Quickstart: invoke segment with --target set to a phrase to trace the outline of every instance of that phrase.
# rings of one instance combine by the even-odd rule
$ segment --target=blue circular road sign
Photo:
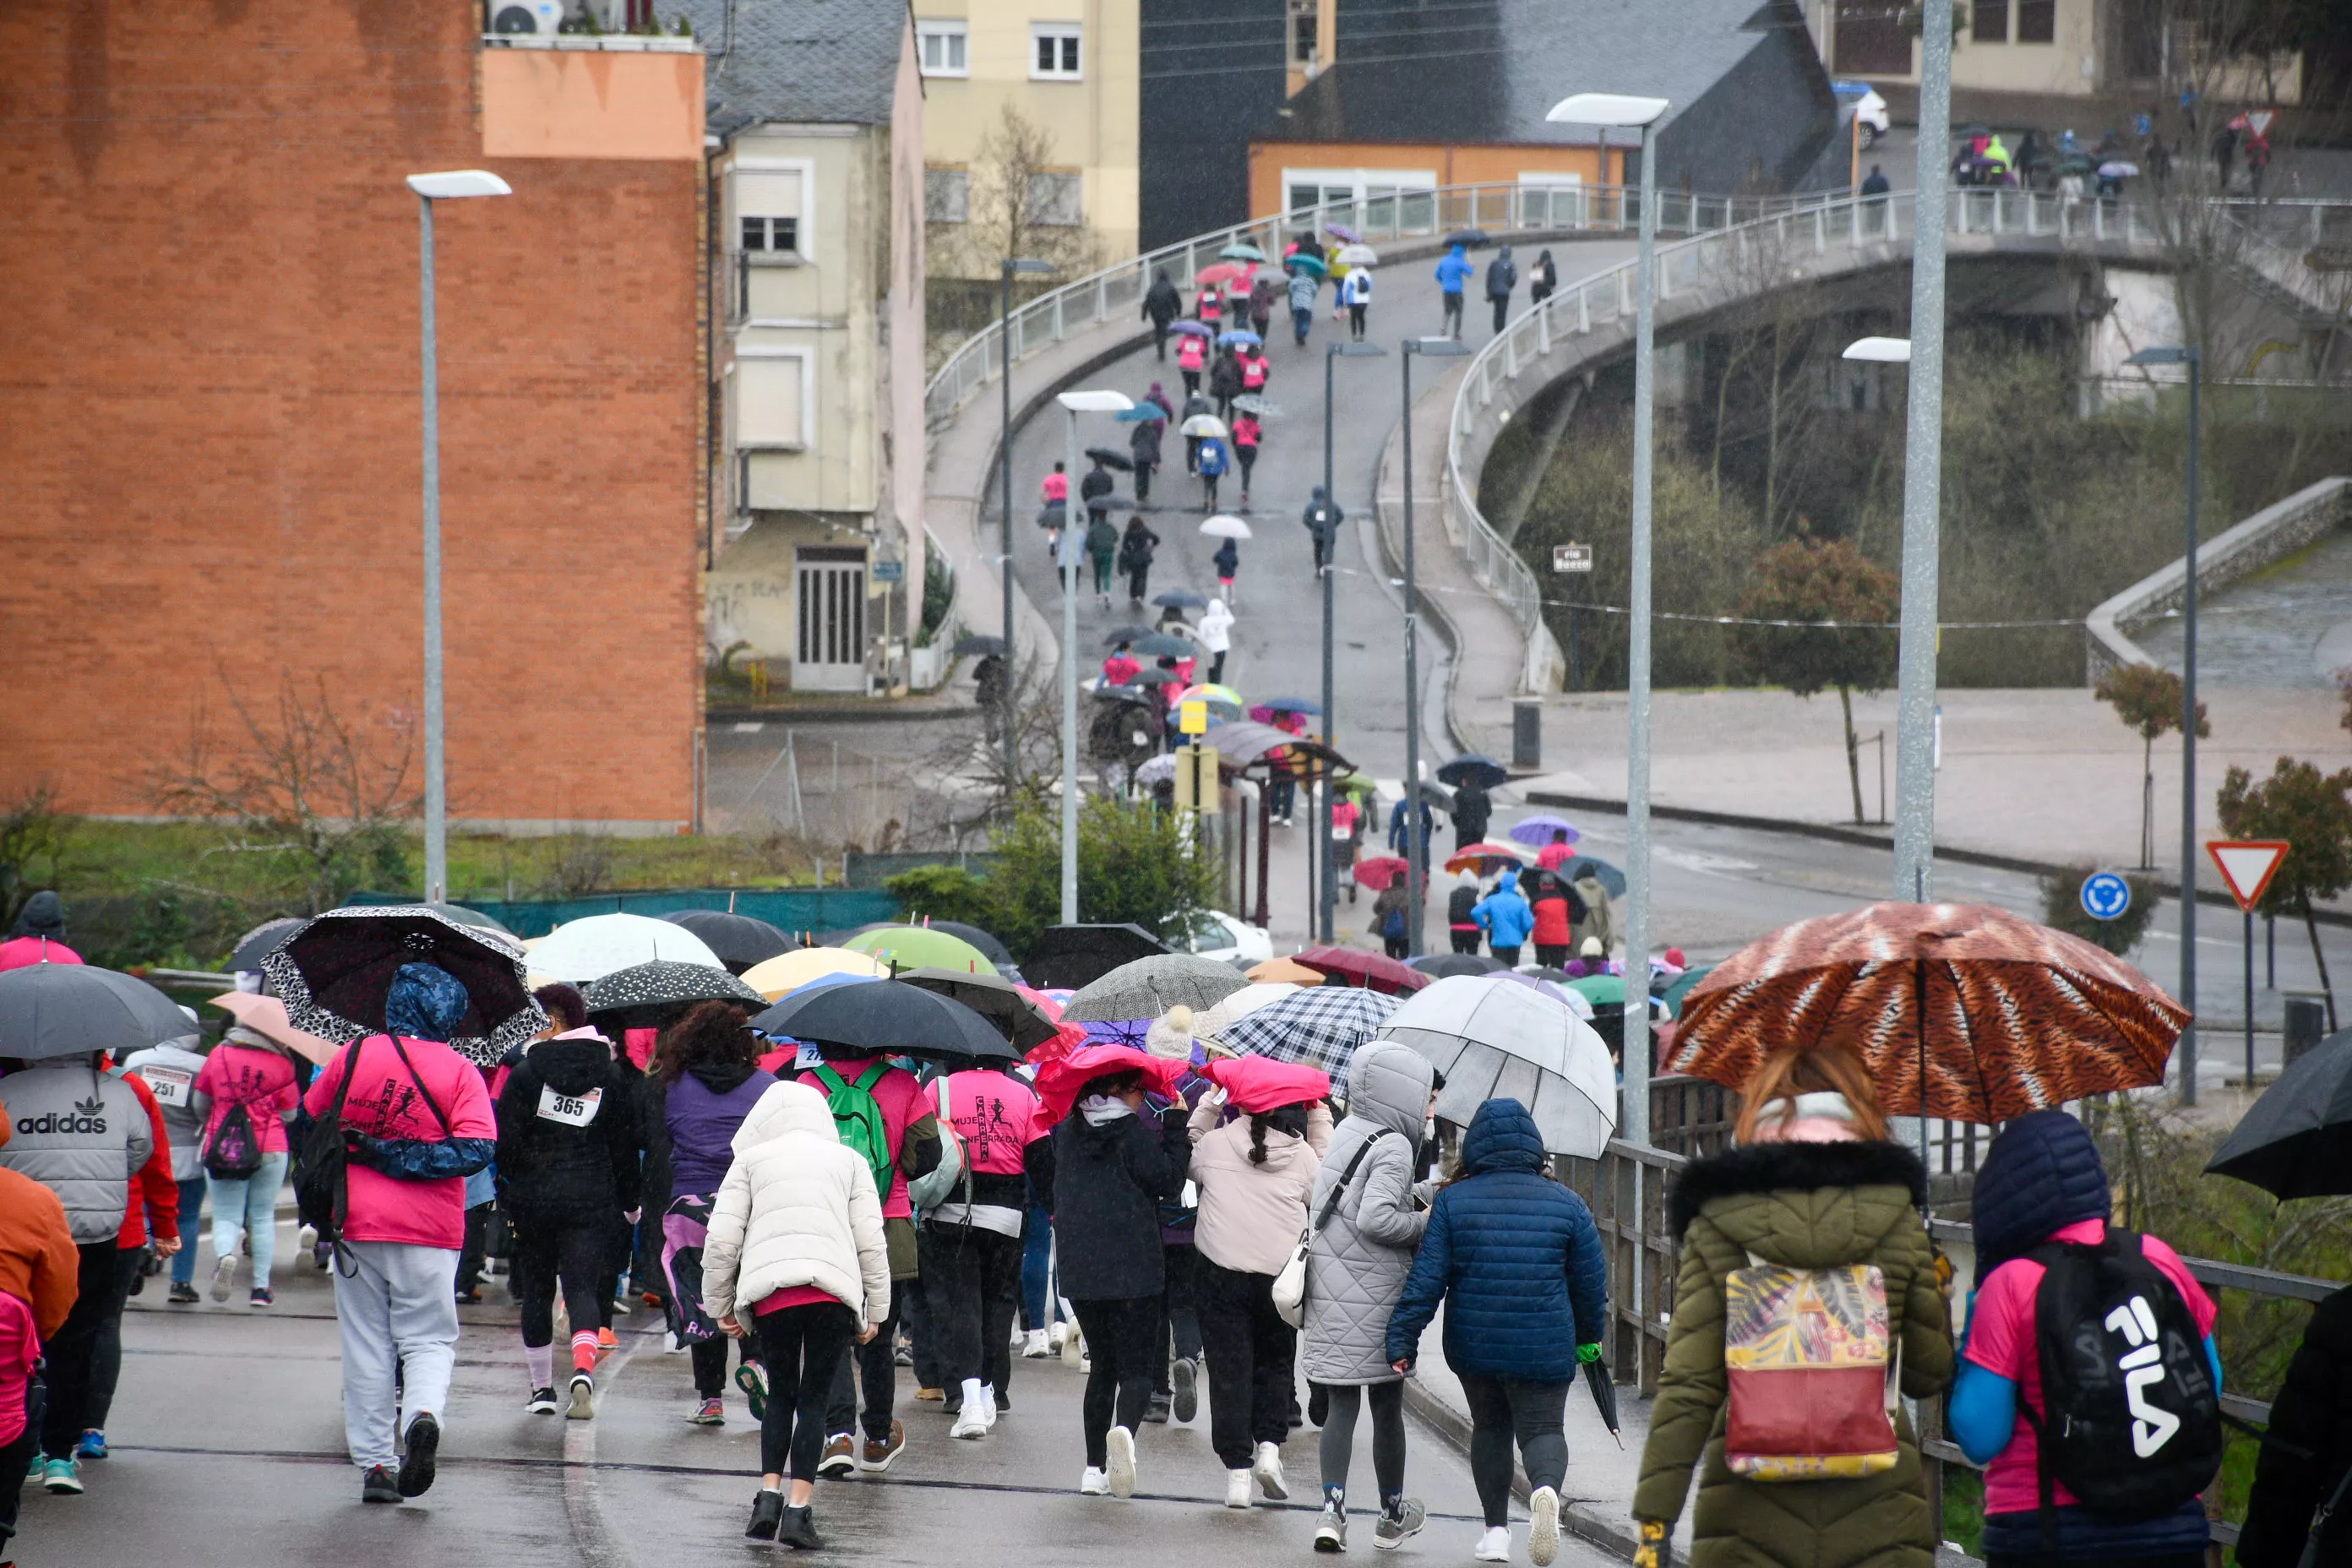
[[[2126,879],[2113,872],[2098,872],[2085,879],[2081,887],[2079,896],[2081,906],[2093,918],[2102,921],[2111,921],[2124,915],[2131,903],[2131,889]]]

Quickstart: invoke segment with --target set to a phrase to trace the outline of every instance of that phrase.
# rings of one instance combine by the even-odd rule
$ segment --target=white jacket
[[[1211,654],[1230,651],[1230,631],[1236,619],[1221,599],[1212,599],[1198,628],[1202,646]]]
[[[881,1205],[869,1165],[841,1142],[825,1096],[802,1084],[781,1082],[766,1090],[733,1136],[734,1159],[722,1183],[709,1226],[703,1255],[704,1301],[712,1318],[736,1314],[749,1330],[751,1310],[768,1295],[788,1287],[814,1286],[853,1307],[866,1325],[878,1325],[890,1314],[891,1281]]]

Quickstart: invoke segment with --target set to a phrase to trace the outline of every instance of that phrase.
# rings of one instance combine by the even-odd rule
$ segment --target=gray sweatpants
[[[345,1244],[357,1270],[347,1279],[340,1267],[331,1269],[341,1342],[343,1398],[348,1449],[354,1466],[397,1468],[396,1434],[419,1414],[445,1412],[459,1331],[454,1296],[458,1251],[421,1245],[361,1241]],[[406,1420],[395,1421],[396,1408],[404,1401]]]

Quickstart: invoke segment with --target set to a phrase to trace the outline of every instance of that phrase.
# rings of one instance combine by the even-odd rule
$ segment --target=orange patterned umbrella
[[[1685,999],[1670,1069],[1738,1088],[1773,1049],[1834,1041],[1856,1047],[1873,1070],[1883,1110],[1989,1125],[2099,1091],[2157,1085],[2189,1013],[2131,965],[2086,942],[1989,906],[1888,902],[1792,924],[1752,943],[1716,967]]]

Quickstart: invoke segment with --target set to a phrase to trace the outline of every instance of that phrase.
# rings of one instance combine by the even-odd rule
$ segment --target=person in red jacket
[[[1573,923],[1586,917],[1582,902],[1564,878],[1555,871],[1540,868],[1528,873],[1523,880],[1535,914],[1532,936],[1538,963],[1557,967],[1567,963],[1573,940]]]
[[[148,1114],[153,1151],[133,1180],[122,1226],[117,1237],[116,1263],[104,1315],[98,1327],[93,1350],[85,1427],[75,1448],[78,1458],[99,1459],[108,1457],[104,1429],[119,1381],[121,1359],[121,1320],[129,1298],[142,1283],[142,1269],[151,1236],[157,1257],[169,1258],[183,1247],[178,1223],[179,1187],[172,1173],[171,1146],[160,1106],[143,1078],[117,1069],[114,1073],[131,1086]]]

